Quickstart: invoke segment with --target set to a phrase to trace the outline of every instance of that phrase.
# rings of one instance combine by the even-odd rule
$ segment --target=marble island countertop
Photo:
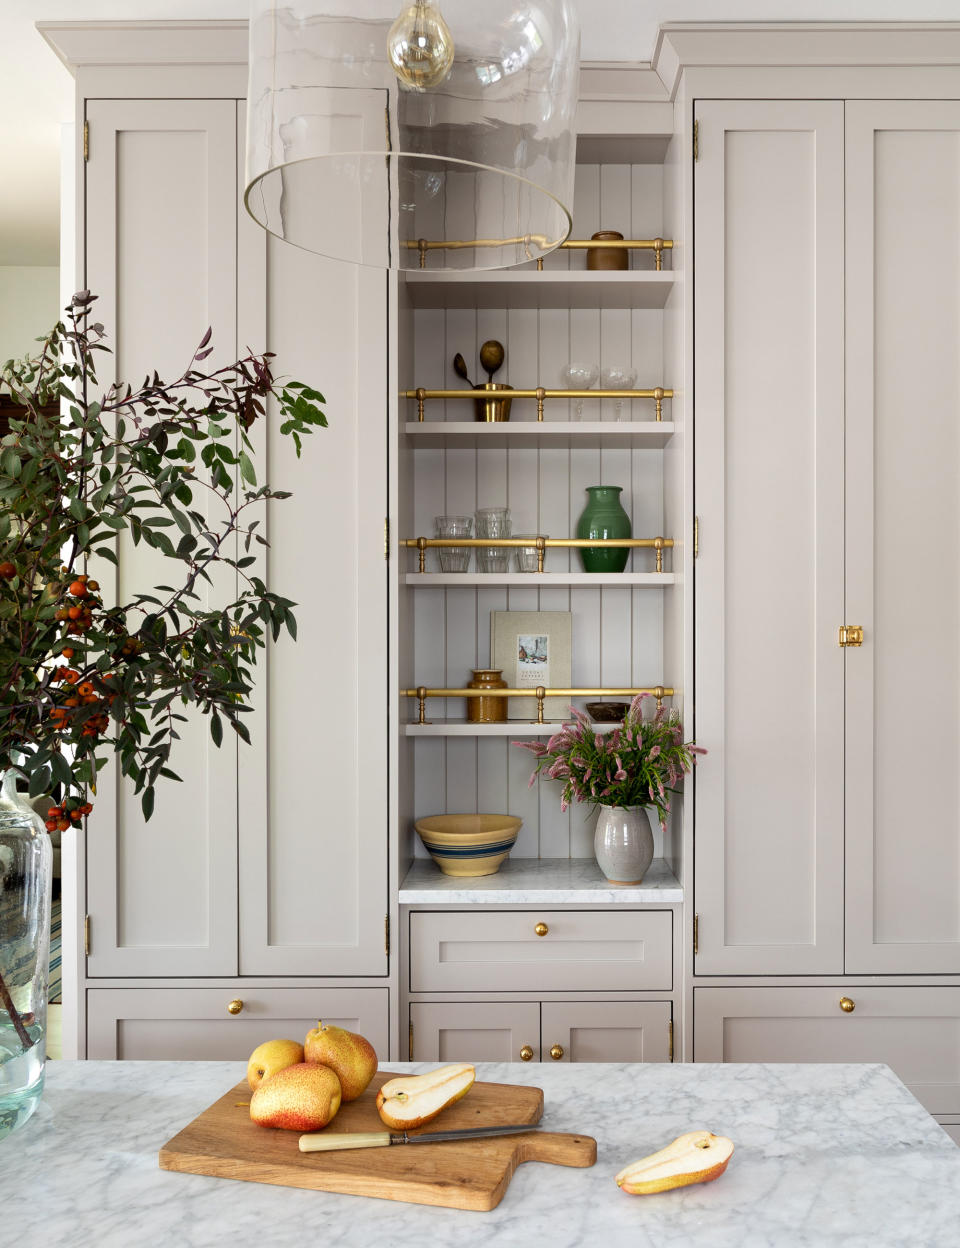
[[[443,874],[430,859],[417,858],[400,885],[399,900],[401,905],[492,904],[568,904],[611,905],[670,904],[683,902],[683,889],[663,858],[653,860],[642,883],[636,886],[613,885],[604,877],[595,859],[545,859],[509,858],[495,874],[478,877],[454,877]]]
[[[47,1090],[34,1118],[0,1144],[3,1204],[0,1238],[17,1228],[24,1244],[36,1238],[77,1248],[200,1248],[228,1244],[233,1248],[392,1247],[494,1245],[498,1248],[618,1248],[797,1246],[955,1245],[960,1224],[960,1151],[887,1067],[877,1065],[478,1065],[478,1079],[539,1085],[545,1092],[544,1128],[594,1134],[598,1143],[598,1164],[584,1171],[533,1163],[520,1165],[498,1209],[475,1213],[160,1171],[156,1154],[165,1142],[244,1076],[243,1062],[48,1062]],[[631,1197],[617,1190],[613,1177],[622,1166],[699,1127],[732,1137],[737,1150],[725,1174],[716,1182],[653,1196]],[[389,1063],[389,1070],[422,1071],[429,1065]]]

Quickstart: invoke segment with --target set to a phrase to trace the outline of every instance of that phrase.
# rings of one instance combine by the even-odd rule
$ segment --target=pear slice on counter
[[[422,1075],[395,1078],[383,1084],[377,1095],[377,1108],[383,1122],[394,1129],[406,1130],[418,1127],[435,1119],[446,1108],[465,1096],[475,1082],[475,1068],[471,1065],[447,1065]]]
[[[616,1177],[617,1185],[630,1194],[651,1194],[714,1180],[723,1173],[734,1151],[734,1145],[730,1139],[702,1130],[684,1134],[659,1151],[629,1164]]]

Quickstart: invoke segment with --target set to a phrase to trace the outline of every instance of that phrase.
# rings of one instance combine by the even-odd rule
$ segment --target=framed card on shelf
[[[569,688],[571,679],[571,626],[572,616],[570,612],[525,612],[495,611],[491,614],[491,667],[501,670],[510,688]],[[537,699],[512,697],[507,700],[508,720],[535,720],[537,716]],[[562,699],[548,699],[544,709],[545,720],[562,720],[567,713],[567,706]]]

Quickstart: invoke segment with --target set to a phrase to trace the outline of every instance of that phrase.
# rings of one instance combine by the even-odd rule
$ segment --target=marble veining
[[[461,904],[575,904],[608,905],[667,904],[683,902],[683,890],[664,859],[654,859],[640,886],[614,886],[606,879],[594,859],[545,859],[509,858],[494,875],[459,879],[442,874],[431,860],[416,859],[399,888],[400,905]]]
[[[704,1248],[797,1248],[956,1245],[960,1223],[960,1151],[887,1067],[878,1065],[479,1065],[478,1076],[490,1081],[536,1084],[545,1092],[545,1129],[591,1133],[598,1140],[598,1162],[585,1171],[527,1162],[518,1169],[499,1208],[486,1214],[451,1210],[160,1171],[157,1158],[159,1147],[245,1074],[239,1062],[49,1062],[47,1092],[34,1118],[0,1145],[3,1203],[0,1243],[31,1242],[35,1235],[76,1248],[214,1248],[300,1248],[304,1245],[421,1248],[425,1245],[568,1248],[660,1248],[686,1244]],[[716,1182],[649,1197],[629,1197],[617,1189],[613,1177],[624,1164],[656,1150],[684,1131],[703,1127],[733,1138],[737,1150],[725,1174]],[[389,1063],[390,1070],[420,1071],[429,1065]]]

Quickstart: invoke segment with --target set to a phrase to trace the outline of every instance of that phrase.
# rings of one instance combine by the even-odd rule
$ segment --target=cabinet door
[[[320,1019],[366,1036],[383,1060],[388,1052],[388,993],[386,989],[261,989],[234,985],[229,987],[190,989],[94,989],[88,991],[88,1057],[94,1059],[161,1060],[246,1060],[257,1045],[277,1034],[301,1040]],[[242,1010],[234,1016],[226,1008],[235,998],[242,1001]]]
[[[211,369],[236,358],[236,112],[233,100],[91,100],[88,104],[90,155],[85,167],[87,284],[99,298],[94,314],[105,324],[113,354],[101,357],[100,382],[124,379],[135,384],[155,368],[169,381],[182,375],[208,325],[213,328]],[[91,921],[90,976],[236,974],[237,868],[236,825],[237,810],[236,745],[229,739],[218,751],[203,717],[193,716],[181,726],[170,764],[184,783],[164,782],[157,793],[156,813],[146,826],[138,799],[111,760],[102,774],[87,838],[87,898]],[[170,582],[169,570],[156,552],[122,537],[118,544],[118,569],[105,561],[97,570],[107,600]],[[198,582],[199,606],[211,610],[233,589],[232,581],[214,588]]]
[[[531,1050],[530,1060],[540,1060],[540,1005],[534,1002],[507,1003],[444,1002],[440,1003],[411,1003],[412,1049],[411,1060],[454,1062],[523,1062],[521,1052],[525,1046]]]
[[[836,630],[843,621],[843,104],[820,101],[699,102],[699,157],[695,177],[695,479],[700,541],[695,573],[696,740],[710,751],[697,768],[695,784],[695,907],[699,917],[698,974],[821,973],[842,971],[843,771],[843,661]]]
[[[282,636],[259,666],[249,723],[254,747],[240,746],[240,969],[242,974],[375,975],[387,972],[384,926],[388,911],[387,714],[387,564],[384,558],[384,518],[387,514],[386,273],[354,265],[339,264],[277,240],[253,223],[239,208],[239,340],[254,350],[274,350],[276,373],[305,382],[325,394],[329,426],[306,440],[299,460],[289,438],[281,436],[275,409],[250,431],[272,486],[293,491],[292,499],[270,501],[265,514],[269,549],[260,548],[256,572],[275,590],[297,602],[298,641]]]
[[[669,1002],[584,1002],[544,1002],[541,1006],[541,1048],[543,1061],[585,1062],[667,1062],[671,1060],[671,1006]]]
[[[822,1062],[887,1063],[931,1113],[960,1115],[960,988],[862,986],[850,984],[839,987],[786,987],[698,988],[694,990],[694,1060],[698,1062]],[[840,1006],[841,997],[853,1002],[853,1011],[845,1012]]]
[[[846,651],[847,828],[846,833],[846,972],[960,973],[960,852],[957,765],[960,748],[960,377],[957,348],[960,331],[960,254],[956,243],[960,209],[960,104],[956,101],[861,101],[847,105],[847,367],[846,622],[864,626],[864,646]]]

